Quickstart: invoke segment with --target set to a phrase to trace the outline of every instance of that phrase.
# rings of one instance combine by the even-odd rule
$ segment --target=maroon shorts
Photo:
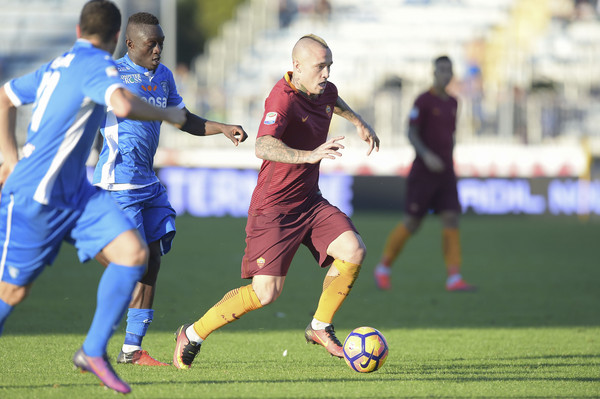
[[[327,249],[330,243],[346,231],[358,232],[350,219],[341,211],[326,200],[323,199],[315,203],[307,212],[292,214],[264,214],[255,216],[249,215],[246,227],[246,248],[242,263],[242,278],[251,278],[256,275],[282,276],[286,275],[295,254],[301,244],[307,246],[321,267],[325,267],[333,263],[333,258],[327,255]]]
[[[421,218],[432,209],[436,214],[443,211],[454,211],[460,213],[461,209],[460,203],[458,197],[456,177],[454,173],[435,173],[419,171],[413,168],[409,174],[406,185],[406,199],[405,212],[410,215]]]

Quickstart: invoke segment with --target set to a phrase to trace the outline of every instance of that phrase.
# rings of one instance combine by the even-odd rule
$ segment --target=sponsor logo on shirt
[[[271,125],[275,123],[276,122],[277,114],[276,112],[268,112],[265,117],[264,124],[267,125]]]
[[[141,75],[139,74],[129,74],[127,75],[122,75],[120,76],[122,80],[125,84],[137,84],[142,82]]]
[[[167,106],[167,98],[165,97],[141,97],[142,100],[152,105],[162,108],[166,108]]]

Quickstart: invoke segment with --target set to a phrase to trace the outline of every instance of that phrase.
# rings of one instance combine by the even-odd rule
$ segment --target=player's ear
[[[134,46],[134,44],[132,40],[128,39],[125,40],[127,41],[125,41],[127,49],[132,49]]]
[[[78,39],[81,38],[81,29],[79,24],[77,24],[76,27],[76,36]]]

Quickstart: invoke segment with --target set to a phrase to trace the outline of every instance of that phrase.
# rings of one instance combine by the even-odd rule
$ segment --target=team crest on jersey
[[[331,106],[329,105],[327,105],[326,110],[327,115],[330,116],[331,116]]]
[[[166,96],[168,97],[169,93],[169,86],[167,81],[161,81],[160,84]]]
[[[275,123],[277,118],[277,113],[275,112],[268,112],[265,117],[264,122],[265,125],[271,125]],[[264,262],[264,259],[263,260]]]
[[[264,258],[262,257],[261,257],[256,260],[256,262],[258,267],[260,268],[264,267],[264,266],[266,262]]]

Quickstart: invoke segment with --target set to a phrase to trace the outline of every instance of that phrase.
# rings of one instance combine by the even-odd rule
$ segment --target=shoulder
[[[326,87],[326,93],[331,93],[337,95],[338,95],[338,91],[337,86],[333,83],[329,81],[328,80]]]
[[[432,97],[432,95],[429,90],[425,92],[421,93],[415,100],[414,104],[418,107],[424,107],[428,105],[431,101]]]
[[[289,86],[285,79],[281,79],[281,80],[277,82],[271,90],[267,98],[267,102],[273,103],[277,103],[283,105],[293,103],[297,95],[293,88]]]

